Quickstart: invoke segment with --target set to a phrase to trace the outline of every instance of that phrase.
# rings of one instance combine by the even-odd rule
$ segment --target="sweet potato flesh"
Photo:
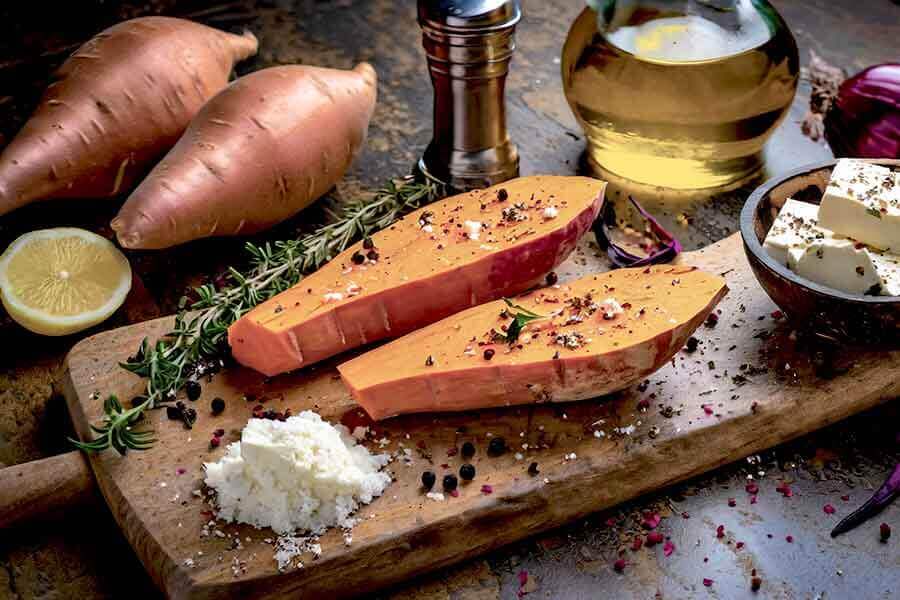
[[[463,311],[340,365],[339,370],[356,401],[376,420],[405,413],[466,410],[527,403],[573,401],[610,393],[633,385],[665,364],[682,346],[727,291],[723,279],[686,266],[661,266],[637,269],[623,269],[533,291],[511,301],[519,308],[511,307],[502,299]],[[524,309],[543,316],[526,324],[514,342],[504,339],[516,314]]]
[[[348,349],[389,337],[396,337],[474,305],[523,291],[537,284],[573,250],[579,237],[588,229],[599,211],[605,184],[587,177],[526,177],[502,185],[445,199],[415,212],[371,238],[371,243],[359,242],[295,286],[254,309],[229,329],[229,341],[236,360],[269,376],[289,371],[337,354]]]

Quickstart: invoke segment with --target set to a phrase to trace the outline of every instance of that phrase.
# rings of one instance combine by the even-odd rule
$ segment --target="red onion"
[[[868,68],[842,83],[834,100],[824,119],[825,136],[836,157],[875,158],[900,158],[900,63],[887,63]]]
[[[896,497],[900,496],[900,464],[899,462],[880,488],[862,506],[842,520],[831,532],[831,538],[850,530],[881,511],[889,505]]]
[[[594,224],[593,229],[599,246],[607,252],[609,258],[615,267],[638,267],[671,261],[682,251],[682,247],[678,240],[669,232],[650,214],[633,199],[628,197],[634,207],[645,221],[644,230],[640,232],[648,239],[647,256],[639,256],[630,252],[621,245],[614,242],[609,232],[617,226],[614,203],[608,200],[604,202],[600,215]]]

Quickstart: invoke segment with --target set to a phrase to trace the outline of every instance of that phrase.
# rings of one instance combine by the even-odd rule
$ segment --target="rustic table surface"
[[[836,518],[866,498],[898,459],[900,406],[896,403],[695,480],[462,565],[433,574],[379,595],[390,599],[499,598],[684,598],[698,593],[729,598],[750,597],[750,570],[763,574],[765,598],[895,598],[900,596],[900,540],[879,543],[876,524],[884,520],[900,531],[900,505],[888,509],[878,520],[834,541],[827,535]],[[53,67],[92,33],[118,20],[152,12],[186,16],[223,28],[251,28],[262,41],[259,57],[241,66],[240,72],[291,62],[347,67],[362,59],[373,63],[380,75],[379,101],[367,148],[334,196],[342,200],[408,171],[430,137],[431,96],[412,0],[251,0],[237,1],[167,0],[113,2],[94,0],[60,8],[0,7],[0,147],[7,142],[32,110]],[[159,596],[100,500],[42,523],[0,535],[0,598],[151,598]],[[519,45],[508,81],[509,127],[521,150],[523,174],[578,172],[584,142],[564,100],[559,79],[559,52],[568,27],[584,3],[573,0],[530,1],[518,30]],[[53,384],[65,353],[78,338],[48,339],[26,334],[0,312],[0,468],[66,451],[69,419]],[[811,50],[850,72],[900,56],[900,6],[890,0],[786,0],[774,2],[795,33],[805,65]],[[105,329],[170,313],[186,288],[241,258],[239,243],[214,241],[160,253],[134,253],[130,257],[143,285]],[[712,197],[647,197],[643,199],[676,230],[689,249],[703,246],[734,232],[746,189]],[[108,223],[116,203],[100,203],[32,207],[0,221],[0,249],[22,232],[41,226],[78,225],[109,235]],[[803,138],[799,129],[810,89],[803,83],[790,115],[769,145],[766,172],[773,174],[830,156],[826,147]],[[659,549],[628,553],[632,567],[622,575],[610,567],[620,549],[631,546],[637,518],[644,510],[662,513],[661,529],[678,548],[669,558]],[[728,499],[743,494],[746,475],[764,473],[759,503],[731,509]],[[318,216],[305,214],[268,236],[288,237]],[[795,481],[791,499],[774,492],[774,477]],[[716,540],[717,525],[726,525],[728,540]],[[838,515],[824,514],[824,504],[835,505]],[[715,581],[708,589],[699,584],[705,577]]]

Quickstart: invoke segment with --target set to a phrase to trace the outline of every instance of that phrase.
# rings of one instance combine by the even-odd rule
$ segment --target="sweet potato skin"
[[[466,310],[340,365],[338,369],[353,397],[375,421],[406,413],[471,410],[529,403],[574,401],[605,395],[638,383],[670,360],[728,291],[722,279],[684,266],[664,266],[647,269],[625,269],[603,275],[586,277],[553,289],[538,290],[514,301],[542,315],[560,310],[564,312],[551,320],[536,321],[523,331],[515,348],[485,338],[484,333],[492,328],[500,328],[502,320],[496,317],[506,305],[501,300]],[[578,310],[583,320],[572,322],[571,298],[585,298],[588,292],[596,303],[604,302],[604,295],[617,296],[626,306],[623,314],[604,320],[602,310],[591,314]],[[582,333],[588,345],[572,349],[552,342],[556,334]],[[483,358],[486,348],[494,352],[490,360]],[[425,366],[425,356],[432,356],[432,366]]]
[[[198,113],[181,139],[131,195],[112,224],[122,245],[129,248],[152,249],[168,247],[203,237],[245,234],[263,230],[297,213],[328,190],[343,176],[365,139],[376,98],[376,73],[366,62],[349,71],[296,65],[267,68],[238,79],[215,97]]]
[[[523,291],[543,282],[545,275],[566,258],[596,218],[603,200],[605,183],[582,177],[536,176],[516,179],[496,186],[443,200],[409,214],[398,224],[371,236],[380,257],[379,266],[353,265],[353,254],[367,252],[359,242],[292,288],[258,306],[230,327],[228,335],[233,355],[238,362],[270,376],[307,366],[353,348],[383,339],[397,337],[469,307]],[[556,202],[568,204],[557,219],[538,225],[529,219],[502,229],[497,222],[500,210],[522,202],[547,201],[555,196]],[[478,241],[453,242],[458,222],[481,215],[496,225]],[[313,307],[325,291],[342,289],[349,280],[361,285],[363,294],[326,306]],[[491,234],[502,240],[512,235],[509,231],[541,230],[541,234],[524,236],[488,251],[482,245],[492,246]],[[427,213],[435,215],[434,233],[426,234],[418,225]],[[287,323],[286,314],[297,312],[306,315],[300,323]],[[457,222],[448,224],[449,238],[439,237],[446,216]],[[508,200],[498,201],[498,191],[502,189],[508,194]]]
[[[182,19],[165,17],[141,17],[112,26],[85,43],[61,66],[32,117],[0,155],[0,215],[39,199],[107,197],[129,190],[136,179],[144,174],[177,140],[201,106],[226,85],[235,63],[257,53],[257,40],[250,32],[241,37]]]

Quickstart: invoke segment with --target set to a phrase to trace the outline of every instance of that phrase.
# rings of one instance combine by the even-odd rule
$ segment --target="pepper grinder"
[[[520,0],[418,0],[418,20],[423,32],[423,42],[434,91],[433,120],[433,138],[416,166],[425,177],[439,182],[454,190],[463,191],[485,187],[517,177],[519,169],[518,151],[507,134],[505,108],[505,81],[515,44],[514,29],[521,17]]]

